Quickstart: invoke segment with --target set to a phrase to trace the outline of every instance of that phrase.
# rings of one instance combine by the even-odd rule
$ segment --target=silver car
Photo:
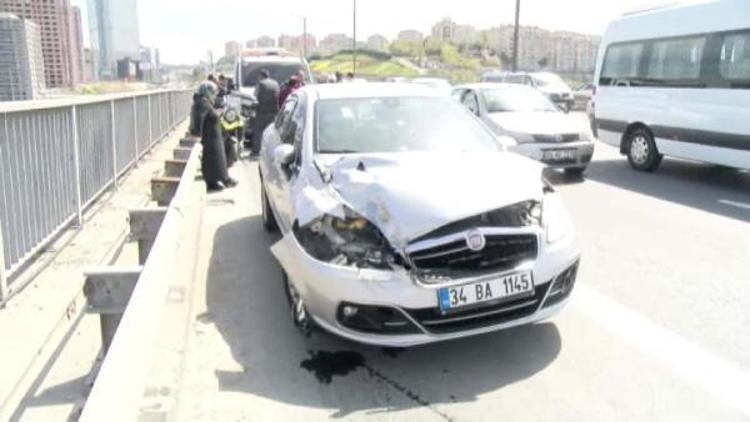
[[[497,135],[502,135],[513,138],[513,145],[509,146],[510,150],[542,162],[551,167],[564,169],[571,176],[580,176],[585,170],[592,158],[594,150],[594,138],[590,127],[585,120],[561,111],[536,89],[521,85],[493,83],[480,83],[460,86],[453,90],[453,98],[459,101],[469,110],[481,119]]]
[[[283,237],[270,248],[281,265],[294,321],[301,326],[317,326],[343,337],[367,344],[402,347],[479,334],[550,318],[566,304],[575,282],[579,260],[572,224],[555,190],[541,178],[542,165],[507,151],[489,130],[460,105],[430,89],[407,83],[313,85],[294,92],[284,105],[276,121],[264,133],[260,159],[262,215],[265,228],[280,231]]]

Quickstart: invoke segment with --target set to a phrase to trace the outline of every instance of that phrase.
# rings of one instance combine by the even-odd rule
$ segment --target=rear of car
[[[312,77],[308,64],[305,59],[281,49],[269,48],[271,49],[254,49],[243,51],[237,61],[235,68],[235,80],[237,84],[237,90],[232,93],[233,101],[240,104],[242,113],[248,121],[245,137],[249,139],[255,113],[254,109],[257,102],[255,95],[255,88],[259,80],[261,69],[269,72],[270,78],[278,82],[280,86],[287,82],[291,77],[301,71],[305,76],[305,83],[313,83]]]
[[[529,86],[535,88],[544,94],[551,101],[564,111],[570,111],[573,107],[575,102],[575,98],[572,90],[559,76],[553,73],[545,72],[492,72],[484,74],[481,80],[483,82],[488,82],[512,84]]]

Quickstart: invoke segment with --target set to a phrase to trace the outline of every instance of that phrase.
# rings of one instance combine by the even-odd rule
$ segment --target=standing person
[[[300,70],[294,75],[288,81],[281,90],[278,103],[280,109],[290,94],[291,95],[295,91],[305,85],[304,80],[304,73]]]
[[[264,69],[259,72],[260,79],[255,90],[255,94],[257,101],[256,115],[252,127],[252,154],[257,155],[260,150],[263,133],[267,126],[272,123],[279,109],[278,103],[280,91],[279,85],[275,80],[271,79],[268,71]]]
[[[211,108],[210,100],[200,93],[201,87],[193,94],[193,103],[191,107],[189,130],[190,136],[200,137],[202,134],[202,126],[205,116]]]
[[[336,71],[334,77],[335,75],[335,83],[341,83],[343,80],[343,76],[341,72],[340,71]]]
[[[201,166],[203,177],[209,191],[219,191],[226,187],[233,187],[237,185],[237,181],[231,178],[228,173],[225,149],[222,137],[218,113],[213,106],[216,100],[217,88],[215,84],[211,82],[205,82],[200,87],[198,93],[203,104],[201,107],[206,109],[204,115],[201,126],[201,142],[203,146],[203,150],[201,158]]]

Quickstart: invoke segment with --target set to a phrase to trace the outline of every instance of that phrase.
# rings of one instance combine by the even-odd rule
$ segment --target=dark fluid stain
[[[396,358],[407,349],[403,348],[385,347],[384,347],[382,350],[383,354],[392,358]]]
[[[347,351],[332,352],[322,351],[315,352],[309,351],[310,357],[300,363],[301,367],[309,371],[314,373],[319,382],[326,384],[330,384],[334,376],[344,376],[357,369],[365,366],[365,358],[360,354],[355,352]]]

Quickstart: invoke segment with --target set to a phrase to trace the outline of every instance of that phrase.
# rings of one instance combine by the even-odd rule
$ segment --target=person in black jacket
[[[219,114],[214,108],[217,92],[217,86],[211,82],[205,82],[199,88],[197,95],[199,104],[196,108],[198,117],[203,116],[200,124],[201,140],[203,147],[201,166],[203,177],[209,191],[219,191],[226,187],[233,187],[237,185],[237,181],[231,178],[228,173],[227,162],[223,139],[221,133]]]
[[[258,103],[255,118],[252,124],[252,134],[253,138],[252,147],[252,151],[253,155],[257,155],[261,147],[262,137],[263,133],[267,126],[273,122],[278,111],[278,101],[280,90],[279,84],[275,80],[271,79],[268,70],[262,69],[259,73],[260,79],[255,90],[255,95]]]

